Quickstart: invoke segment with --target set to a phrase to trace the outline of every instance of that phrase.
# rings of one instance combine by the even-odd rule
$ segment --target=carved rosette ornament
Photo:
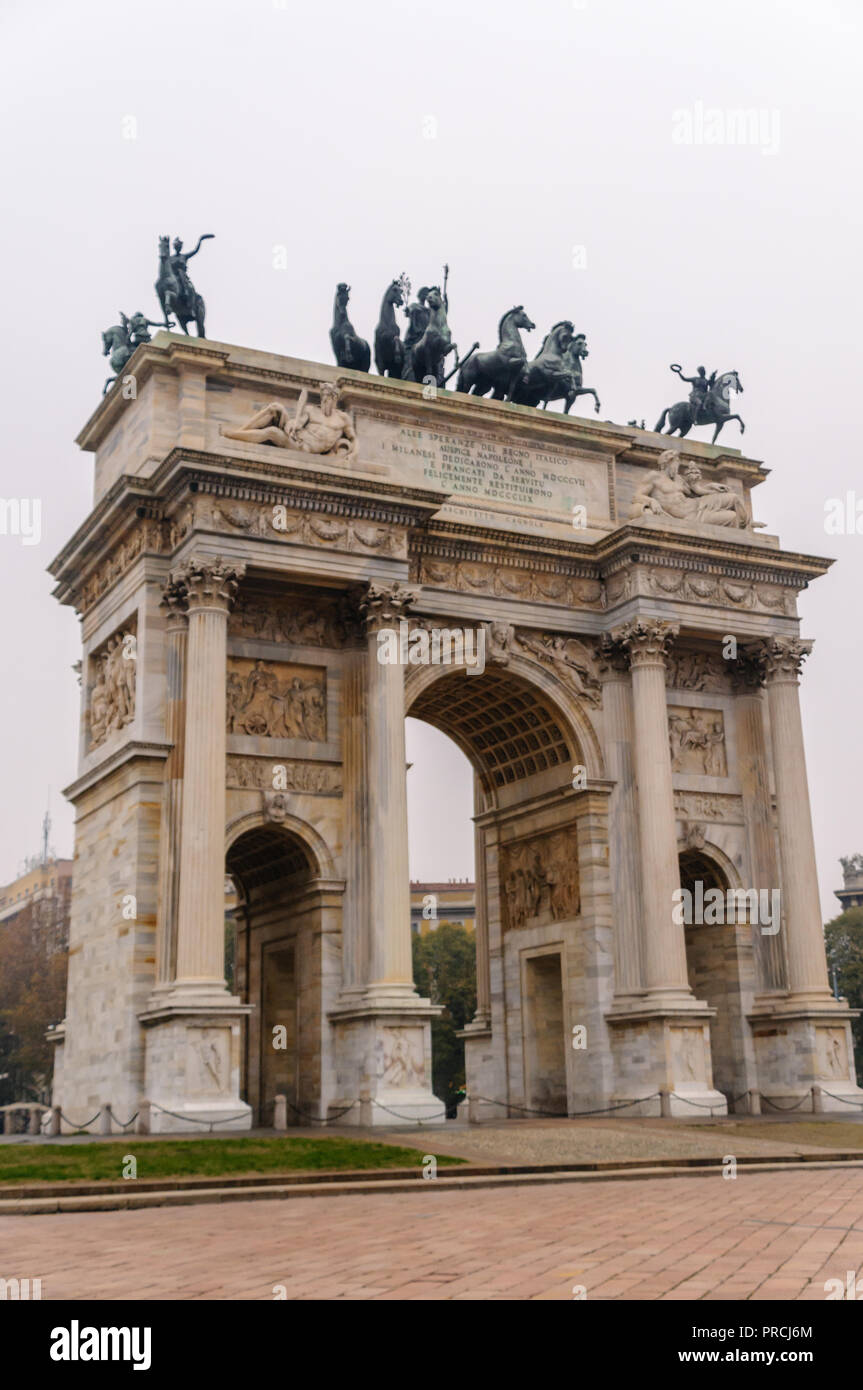
[[[373,635],[384,629],[397,627],[400,621],[406,618],[408,609],[418,598],[420,590],[402,585],[399,581],[392,584],[381,584],[372,580],[359,601],[359,613],[368,635]]]
[[[603,635],[603,651],[606,661],[610,663],[610,657],[613,650],[625,654],[631,666],[664,665],[672,643],[679,633],[679,625],[660,619],[637,618]]]
[[[771,685],[782,683],[798,684],[804,661],[812,651],[814,645],[813,641],[791,636],[775,635],[748,645],[743,651],[744,658],[758,666],[764,684]]]
[[[207,609],[229,612],[233,605],[239,584],[245,573],[246,566],[241,563],[226,563],[219,557],[207,557],[194,555],[171,573],[169,584],[166,588],[166,599],[170,591],[172,602],[185,602],[188,613]]]

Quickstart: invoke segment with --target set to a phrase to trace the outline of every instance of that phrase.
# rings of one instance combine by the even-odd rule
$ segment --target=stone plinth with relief
[[[122,1121],[147,1101],[156,1131],[271,1124],[277,1095],[286,1097],[289,1121],[375,1124],[444,1119],[432,1090],[431,1021],[439,1009],[412,984],[404,717],[422,718],[450,735],[473,763],[475,791],[477,1010],[465,1036],[470,1117],[574,1113],[627,1104],[631,1113],[696,1115],[745,1107],[754,1091],[782,1106],[815,1092],[823,1109],[857,1098],[848,1007],[827,989],[797,686],[811,643],[799,637],[796,597],[830,562],[787,551],[753,519],[753,494],[766,470],[740,453],[642,431],[443,391],[237,347],[162,333],[140,348],[78,437],[95,462],[94,509],[51,566],[59,599],[81,613],[83,652],[76,836],[67,1018],[57,1031],[56,1101],[75,1124],[106,1103]],[[746,901],[735,921],[680,920],[679,895],[697,888]],[[226,985],[225,875],[236,887],[234,970]],[[392,633],[423,658],[382,661],[382,636]],[[768,921],[758,909],[762,891],[782,905]]]

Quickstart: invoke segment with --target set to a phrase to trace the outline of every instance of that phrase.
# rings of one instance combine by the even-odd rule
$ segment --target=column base
[[[622,1116],[658,1116],[663,1113],[663,1099],[661,1093],[665,1093],[665,1113],[674,1117],[707,1118],[728,1114],[726,1097],[714,1088],[710,1044],[710,1020],[716,1013],[700,1000],[676,1005],[668,1001],[660,1009],[648,998],[633,1009],[614,1008],[606,1014],[615,1066],[615,1085],[608,1106],[627,1106],[618,1113]]]
[[[833,1113],[860,1114],[863,1106],[863,1090],[857,1085],[851,1024],[858,1011],[850,1009],[844,1001],[831,998],[814,1005],[799,996],[790,994],[755,1009],[747,1018],[753,1032],[759,1091],[762,1096],[762,1114],[777,1114],[785,1111],[802,1114],[812,1113],[812,1087],[820,1088],[815,1100],[815,1113]]]
[[[151,1133],[207,1133],[213,1130],[248,1130],[252,1125],[252,1108],[240,1098],[242,1041],[242,1022],[252,1009],[222,988],[221,993],[209,982],[181,983],[156,989],[139,1018],[145,1030],[145,1078],[144,1093],[151,1106],[150,1121]]]
[[[399,987],[390,987],[382,996],[379,986],[372,985],[359,997],[344,1001],[327,1015],[335,1031],[336,1093],[328,1108],[329,1118],[347,1125],[396,1128],[401,1124],[445,1124],[445,1105],[431,1090],[431,1018],[440,1014],[443,1008]]]

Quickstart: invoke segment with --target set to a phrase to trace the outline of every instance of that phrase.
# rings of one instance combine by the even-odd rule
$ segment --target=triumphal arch
[[[857,1098],[848,1007],[828,990],[798,696],[800,670],[812,644],[799,637],[796,596],[829,562],[786,550],[752,518],[753,491],[766,470],[737,451],[655,434],[162,332],[139,348],[78,439],[95,458],[94,508],[53,564],[58,597],[81,613],[83,645],[79,773],[69,792],[77,817],[67,1019],[57,1029],[56,1101],[74,1122],[106,1103],[121,1121],[149,1102],[154,1130],[271,1124],[276,1096],[286,1096],[289,1118],[368,1124],[443,1117],[431,1088],[430,1021],[437,1011],[412,985],[404,724],[407,714],[438,726],[461,746],[474,768],[478,1005],[465,1036],[470,1118],[628,1108],[624,1113],[696,1115],[746,1107],[755,1091],[779,1107]],[[225,875],[239,893],[233,991],[225,974]],[[724,918],[703,908],[707,898],[739,907]]]

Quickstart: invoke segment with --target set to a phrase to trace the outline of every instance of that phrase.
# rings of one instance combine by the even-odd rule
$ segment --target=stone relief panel
[[[239,594],[228,620],[228,634],[232,636],[303,646],[317,646],[338,649],[356,635],[356,625],[343,604],[310,604],[301,597],[266,595],[244,590]]]
[[[677,1083],[696,1082],[707,1083],[703,1030],[699,1028],[688,1028],[683,1027],[670,1029],[670,1039],[672,1056],[673,1074]]]
[[[395,1088],[417,1087],[425,1085],[425,1067],[422,1028],[394,1027],[387,1029],[385,1034],[377,1037],[375,1047],[377,1076],[383,1085]]]
[[[325,669],[321,668],[243,658],[229,657],[227,675],[227,733],[233,734],[326,741],[326,725]]]
[[[668,706],[669,737],[673,772],[716,777],[727,777],[724,719],[721,710]]]
[[[192,1028],[187,1031],[187,1086],[189,1095],[220,1097],[230,1092],[230,1030],[226,1028]]]
[[[233,788],[262,790],[266,793],[284,791],[320,794],[338,794],[342,788],[341,768],[329,764],[312,761],[290,761],[282,762],[267,758],[232,756],[227,757],[226,781],[228,786]]]
[[[580,905],[576,831],[572,828],[539,835],[504,847],[501,856],[502,907],[505,931],[543,923],[563,921],[578,915]]]
[[[88,701],[89,721],[89,749],[93,750],[104,744],[111,735],[131,723],[135,714],[137,662],[136,618],[113,635],[90,657],[91,682]]]
[[[849,1074],[846,1033],[843,1028],[816,1028],[816,1050],[819,1076],[825,1079],[849,1079]]]
[[[602,686],[598,673],[599,668],[597,643],[590,639],[582,639],[527,630],[515,630],[515,643],[526,653],[541,663],[552,666],[560,679],[574,690],[575,694],[591,705],[599,706],[602,696]]]
[[[673,689],[710,690],[724,691],[730,688],[730,674],[727,663],[718,654],[673,648],[666,659],[666,686]]]

